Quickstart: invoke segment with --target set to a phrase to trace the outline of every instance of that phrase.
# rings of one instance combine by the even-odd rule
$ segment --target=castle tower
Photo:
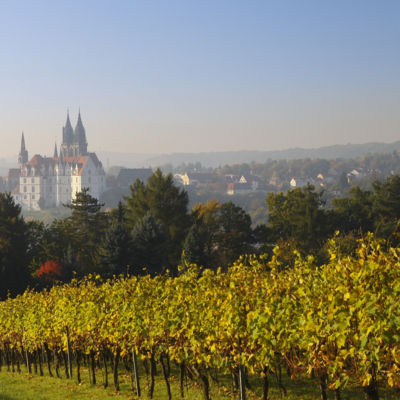
[[[28,151],[26,150],[24,137],[24,133],[22,133],[21,146],[20,152],[18,158],[19,168],[22,170],[24,166],[28,161]]]
[[[56,158],[58,158],[58,154],[57,145],[55,142],[54,154],[53,157]]]

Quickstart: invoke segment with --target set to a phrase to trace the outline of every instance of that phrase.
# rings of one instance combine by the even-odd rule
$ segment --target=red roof
[[[35,155],[25,166],[28,170],[32,167],[36,167],[35,176],[41,176],[42,174],[39,168],[43,168],[46,170],[51,166],[54,168],[60,161],[60,157],[43,157],[40,155]],[[96,168],[102,165],[95,153],[87,153],[87,155],[81,155],[77,157],[63,157],[63,162],[78,168],[78,175],[81,175],[84,167],[90,158]],[[24,171],[17,170],[20,171],[19,176],[24,176]]]

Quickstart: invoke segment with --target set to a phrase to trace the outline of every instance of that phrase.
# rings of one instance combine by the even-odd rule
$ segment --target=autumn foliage
[[[37,272],[37,276],[41,279],[47,282],[50,282],[54,280],[54,279],[58,279],[61,275],[61,267],[59,263],[58,259],[56,260],[49,260],[42,264]]]

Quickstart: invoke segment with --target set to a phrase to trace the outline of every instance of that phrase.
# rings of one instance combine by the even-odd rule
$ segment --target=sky
[[[37,1],[1,0],[0,5],[0,157],[18,154],[22,131],[30,154],[52,155],[55,140],[59,146],[68,108],[74,127],[80,107],[90,151],[102,150],[137,153],[159,153],[250,150],[276,150],[294,147],[312,148],[335,144],[400,141],[400,0],[338,0],[334,1],[304,0],[204,0],[200,1],[176,0],[101,0]]]

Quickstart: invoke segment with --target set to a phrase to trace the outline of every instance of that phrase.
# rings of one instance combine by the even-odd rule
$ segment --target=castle
[[[37,211],[44,207],[58,207],[64,204],[69,204],[83,188],[87,188],[91,196],[99,200],[106,187],[105,173],[102,164],[98,159],[95,153],[88,153],[86,135],[79,110],[78,123],[73,131],[68,111],[66,123],[62,130],[62,142],[58,155],[57,145],[55,145],[53,157],[45,157],[37,154],[28,162],[28,152],[26,148],[24,134],[22,134],[21,145],[18,159],[19,169],[11,169],[8,174],[3,180],[8,190],[13,186],[11,193],[15,202],[21,206],[23,210],[33,210]]]

